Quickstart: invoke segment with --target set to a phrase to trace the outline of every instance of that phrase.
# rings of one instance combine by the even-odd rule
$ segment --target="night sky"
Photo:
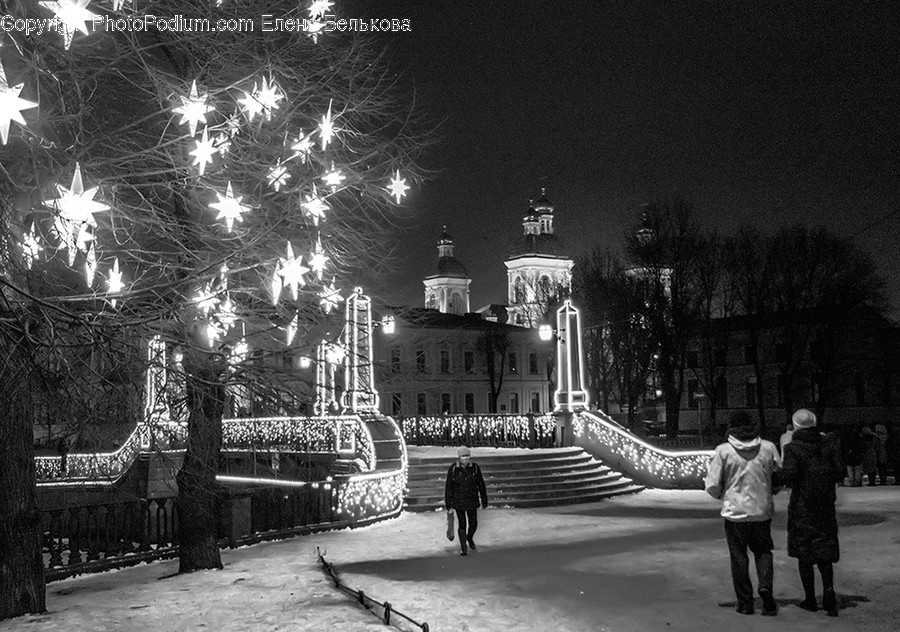
[[[441,122],[442,142],[431,151],[424,166],[441,171],[405,200],[412,215],[396,244],[397,270],[371,292],[390,301],[422,305],[422,279],[436,270],[436,240],[443,223],[456,241],[456,253],[472,277],[472,309],[505,300],[506,275],[503,263],[512,241],[521,233],[521,217],[543,186],[556,206],[555,228],[574,258],[596,246],[620,246],[624,232],[639,219],[641,203],[691,197],[702,224],[726,232],[746,222],[768,229],[790,221],[826,225],[866,247],[887,279],[895,308],[900,306],[900,29],[899,3],[744,2],[544,1],[437,2],[381,0],[363,3],[347,16],[411,19],[412,32],[369,34],[386,42],[394,69],[412,80],[420,105]]]

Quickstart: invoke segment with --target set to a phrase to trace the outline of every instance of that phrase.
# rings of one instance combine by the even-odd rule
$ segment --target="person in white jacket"
[[[718,446],[710,460],[705,481],[705,489],[712,497],[721,500],[726,539],[730,556],[732,580],[737,599],[737,613],[754,614],[753,587],[750,579],[748,549],[753,553],[758,579],[758,593],[763,603],[762,615],[773,616],[777,614],[777,605],[773,597],[773,543],[771,535],[771,520],[774,512],[773,475],[780,467],[779,451],[772,442],[760,438],[757,425],[745,411],[737,411],[730,416],[727,441]]]

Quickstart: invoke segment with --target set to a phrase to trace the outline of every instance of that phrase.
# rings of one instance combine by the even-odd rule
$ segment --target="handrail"
[[[650,444],[626,430],[600,411],[580,411],[573,416],[572,422],[575,444],[644,485],[663,488],[702,488],[708,462],[714,452],[707,450],[672,451],[659,448]]]
[[[381,608],[383,614],[380,618],[385,625],[392,625],[400,629],[399,625],[392,620],[392,616],[401,617],[424,632],[429,632],[429,626],[427,622],[420,623],[409,616],[393,608],[389,601],[380,602],[368,596],[361,590],[354,590],[341,581],[333,564],[325,560],[323,551],[317,546],[317,556],[324,572],[330,577],[337,589],[354,598],[362,606],[369,611],[373,605]]]

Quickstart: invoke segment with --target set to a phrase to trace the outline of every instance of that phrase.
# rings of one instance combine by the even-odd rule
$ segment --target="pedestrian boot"
[[[472,538],[468,538],[467,541],[469,549],[470,547],[474,552],[477,548]]]
[[[778,611],[778,607],[770,591],[765,590],[758,592],[761,598],[763,603],[762,616],[776,616]]]
[[[461,547],[461,551],[460,555],[463,556],[467,556],[467,545],[465,540],[461,540],[460,543]]]
[[[838,615],[838,610],[836,596],[834,589],[826,589],[823,593],[823,608],[828,616],[837,617]]]
[[[815,612],[818,610],[818,606],[815,597],[807,595],[805,599],[798,603],[798,607],[811,612]]]

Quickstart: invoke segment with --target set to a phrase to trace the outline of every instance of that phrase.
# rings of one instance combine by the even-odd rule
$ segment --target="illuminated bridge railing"
[[[713,453],[709,450],[671,451],[658,448],[646,442],[620,426],[601,411],[577,412],[572,419],[574,443],[615,469],[621,471],[634,480],[648,486],[662,488],[701,489],[709,460]]]
[[[223,420],[223,449],[276,449],[323,453],[335,453],[361,460],[366,470],[376,469],[376,457],[372,436],[365,424],[357,415],[338,416],[241,418]]]
[[[74,453],[63,456],[35,456],[36,476],[36,483],[85,482],[112,483],[127,471],[140,453],[155,449],[177,449],[183,447],[186,431],[184,424],[156,419],[152,419],[148,422],[138,424],[129,436],[117,450],[104,453]]]
[[[552,447],[555,441],[556,418],[549,414],[514,414],[510,415],[496,414],[421,416],[397,418],[407,443],[411,445],[452,445],[514,447]]]

